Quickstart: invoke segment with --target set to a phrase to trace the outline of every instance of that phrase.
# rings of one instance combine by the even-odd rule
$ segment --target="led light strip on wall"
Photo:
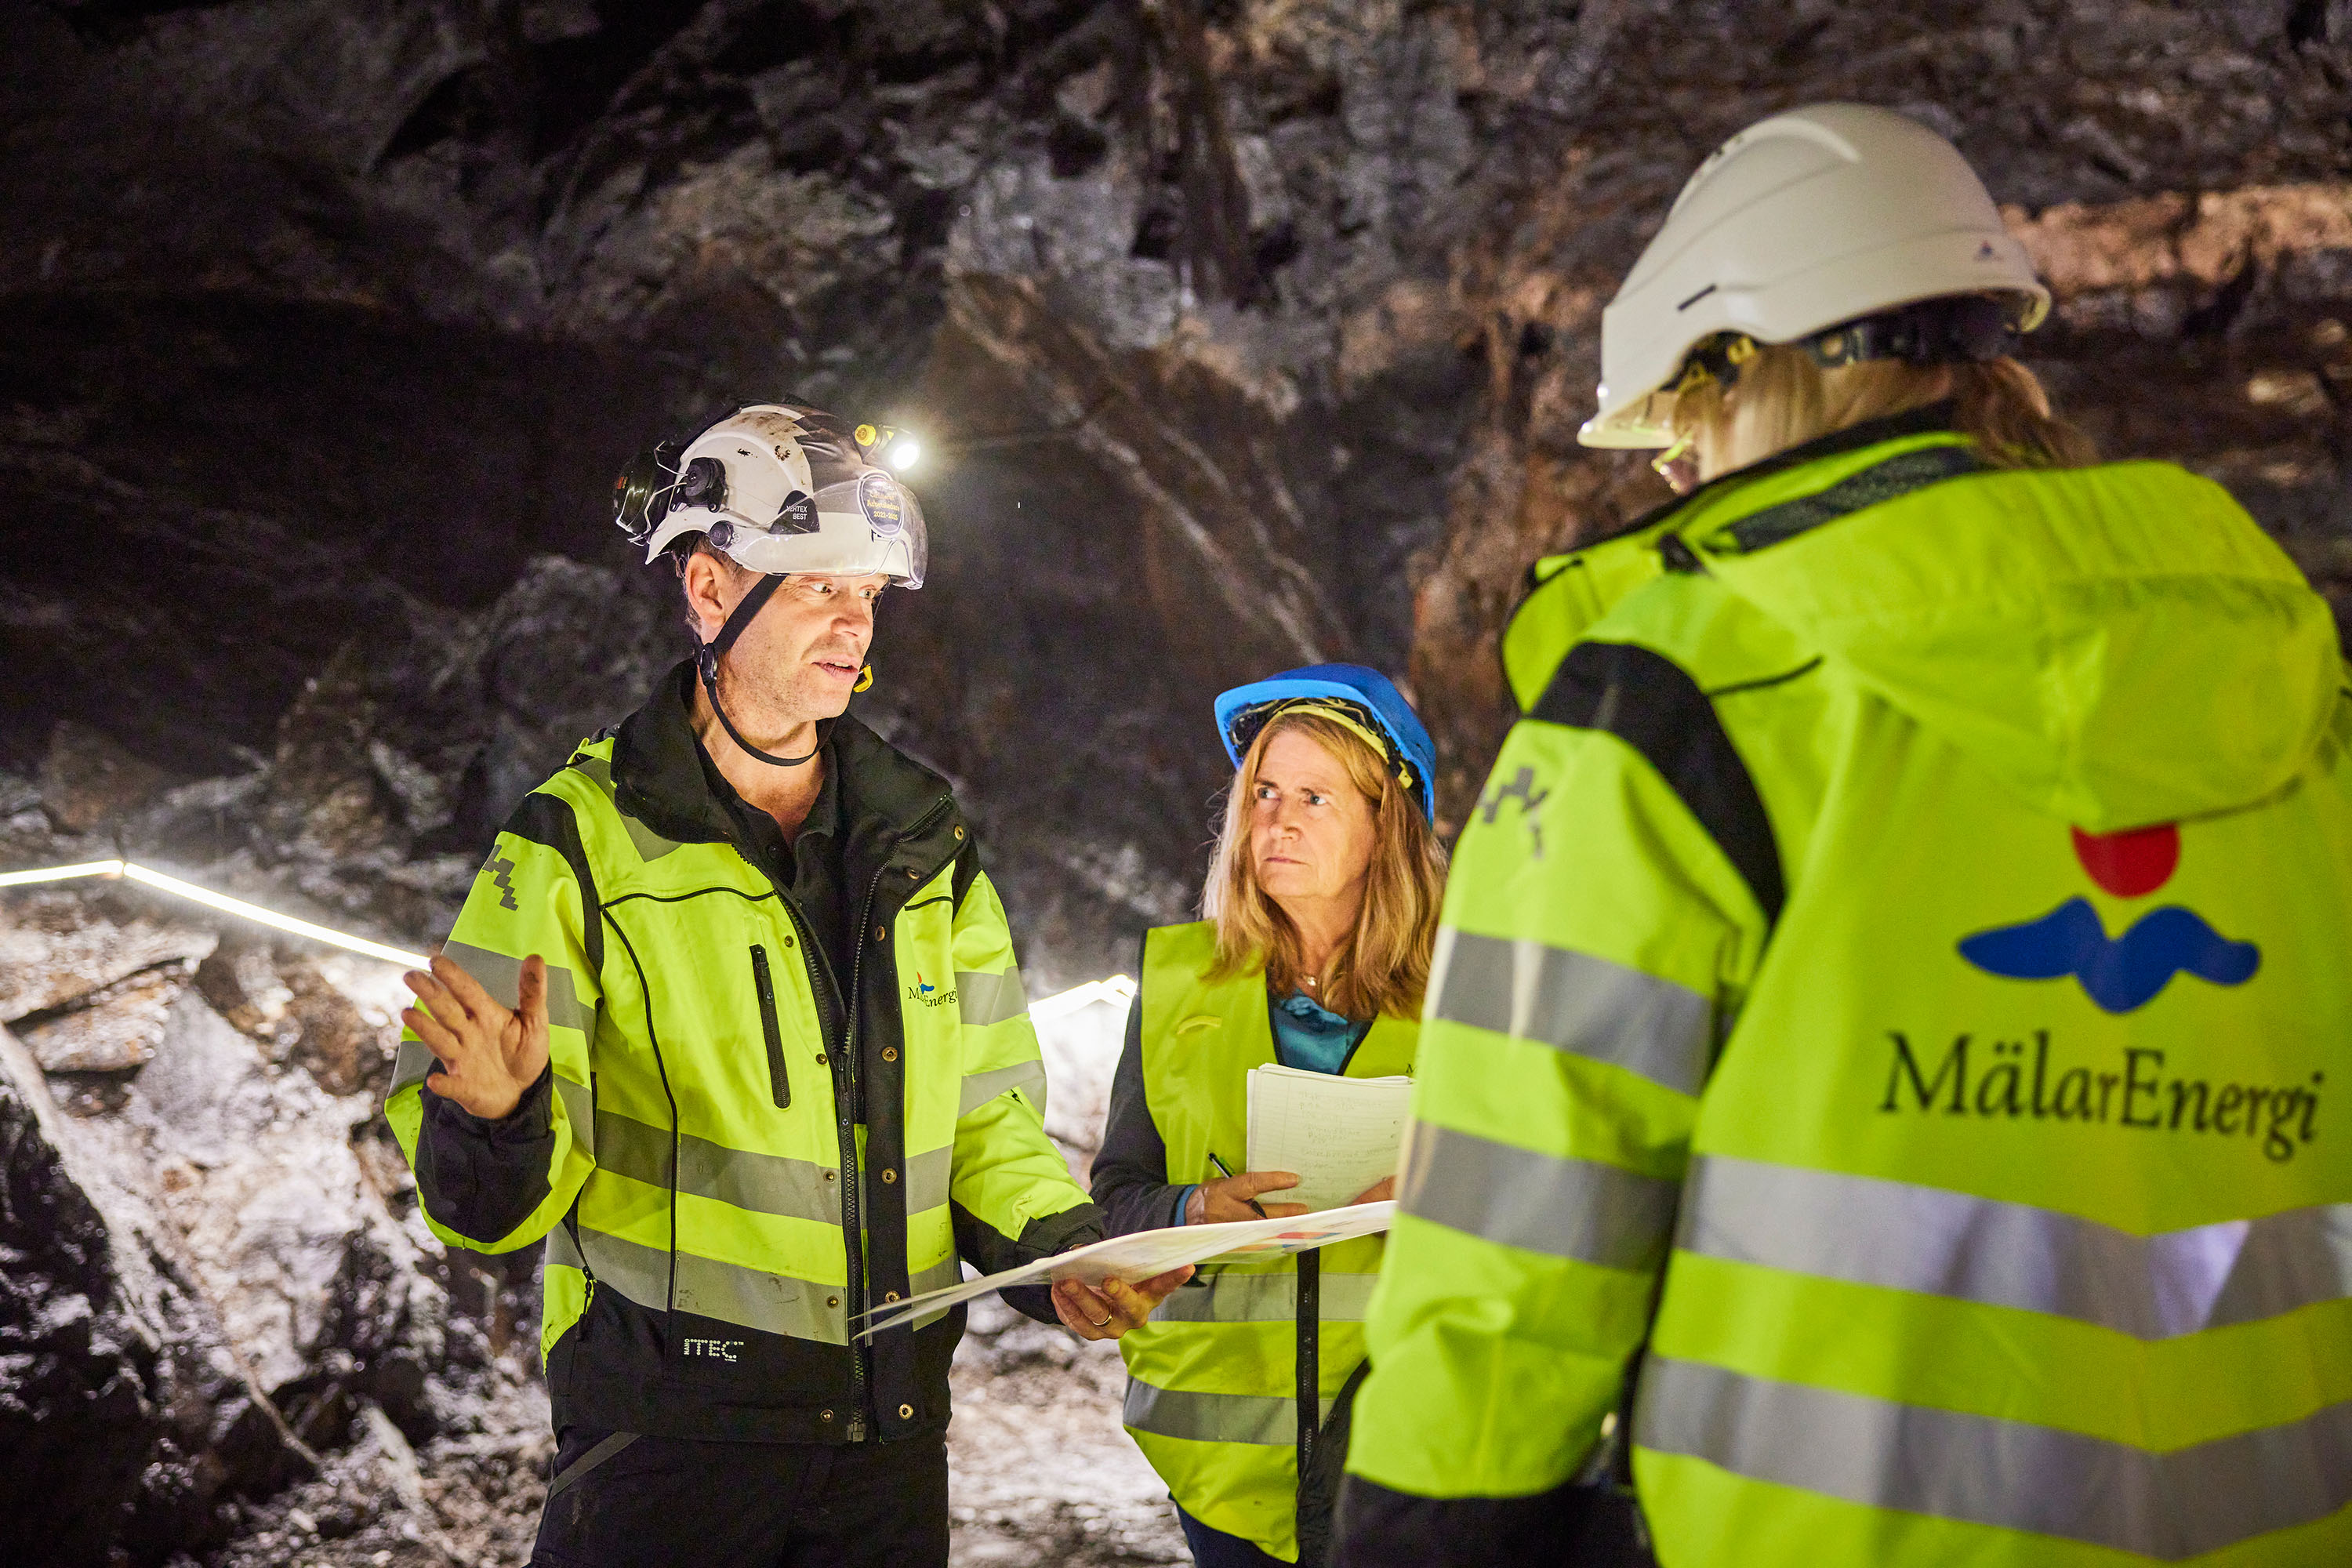
[[[131,862],[110,859],[73,865],[0,873],[0,888],[100,877],[131,879],[205,906],[278,930],[412,968],[427,968],[428,957],[339,931],[235,899]],[[1029,1011],[1033,1019],[1050,1019],[1069,1015],[1098,1001],[1126,1007],[1137,994],[1137,984],[1125,974],[1115,974],[1032,1003]]]
[[[200,904],[268,926],[409,967],[426,967],[427,957],[329,929],[218,893],[129,861],[108,860],[71,866],[0,873],[0,888],[89,877],[126,878]]]

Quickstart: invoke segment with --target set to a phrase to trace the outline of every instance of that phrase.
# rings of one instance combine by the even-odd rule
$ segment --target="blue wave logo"
[[[2234,986],[2252,979],[2260,965],[2260,952],[2256,944],[2225,939],[2197,913],[2175,905],[2147,913],[2116,939],[2108,939],[2092,904],[2077,896],[2036,921],[1973,933],[1958,943],[1961,955],[1979,969],[2009,979],[2042,980],[2074,975],[2095,1005],[2110,1014],[2128,1013],[2150,1002],[2179,973],[2189,973],[2217,985]]]

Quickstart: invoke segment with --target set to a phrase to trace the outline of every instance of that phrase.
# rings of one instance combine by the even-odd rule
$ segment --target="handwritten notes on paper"
[[[1361,1079],[1276,1066],[1253,1068],[1247,1077],[1248,1131],[1247,1170],[1294,1172],[1300,1179],[1297,1188],[1265,1194],[1268,1200],[1301,1203],[1316,1211],[1349,1205],[1378,1182],[1396,1173],[1402,1132],[1407,1119],[1412,1079],[1402,1076]]]

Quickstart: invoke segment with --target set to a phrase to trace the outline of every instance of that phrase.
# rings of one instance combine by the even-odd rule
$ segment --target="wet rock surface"
[[[1492,644],[1528,565],[1664,499],[1642,460],[1573,444],[1597,369],[1599,311],[1684,176],[1722,136],[1772,109],[1830,97],[1890,103],[1957,138],[2059,297],[2029,360],[2109,454],[2175,458],[2229,485],[2352,619],[2352,10],[2299,0],[2156,4],[1347,0],[1003,0],[978,6],[835,0],[48,0],[0,13],[0,868],[131,857],[322,922],[416,949],[442,934],[505,812],[583,736],[624,716],[684,647],[673,596],[605,525],[610,475],[639,446],[740,400],[791,395],[919,429],[934,458],[916,477],[934,533],[931,583],[886,603],[864,716],[959,782],[1040,992],[1132,966],[1136,932],[1190,911],[1225,769],[1206,719],[1216,689],[1309,658],[1354,658],[1407,677],[1441,746],[1441,818],[1459,823],[1508,715]],[[230,929],[123,887],[1,893],[0,1367],[0,1518],[70,1503],[57,1561],[519,1562],[539,1487],[530,1261],[446,1258],[424,1232],[379,1118],[390,1000],[380,973]],[[1171,1561],[1167,1515],[1117,1433],[1109,1363],[1016,1322],[977,1331],[958,1370],[959,1552],[971,1561]],[[1103,1087],[1093,1047],[1056,1041],[1055,1131],[1082,1168]]]

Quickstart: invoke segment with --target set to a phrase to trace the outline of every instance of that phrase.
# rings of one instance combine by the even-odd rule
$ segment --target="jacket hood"
[[[2096,834],[2242,808],[2284,789],[2304,770],[2320,742],[2347,678],[2331,611],[2294,565],[2220,486],[2164,463],[2135,462],[2065,470],[1976,469],[1948,438],[1902,444],[1920,458],[1958,458],[1937,481],[1833,518],[1826,492],[1800,498],[1793,529],[1758,528],[1764,515],[1696,520],[1685,539],[1725,586],[1808,640],[1861,685],[1961,749],[2038,808]],[[1853,462],[1838,462],[1829,479],[1866,480]]]

